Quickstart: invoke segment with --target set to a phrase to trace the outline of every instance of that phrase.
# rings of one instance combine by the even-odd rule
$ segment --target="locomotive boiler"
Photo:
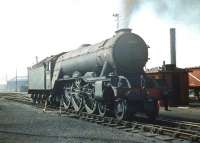
[[[131,32],[131,29],[122,29],[117,31],[113,37],[105,40],[95,45],[85,44],[80,47],[76,50],[71,51],[52,56],[29,68],[29,93],[32,94],[33,102],[38,101],[48,97],[50,103],[62,102],[65,108],[65,109],[72,108],[76,111],[86,110],[90,114],[98,112],[101,116],[105,116],[108,113],[112,113],[120,120],[128,118],[137,112],[141,112],[146,113],[149,117],[154,118],[158,113],[157,99],[152,96],[148,96],[145,87],[145,83],[146,77],[143,69],[148,59],[148,47],[143,39],[139,36]]]

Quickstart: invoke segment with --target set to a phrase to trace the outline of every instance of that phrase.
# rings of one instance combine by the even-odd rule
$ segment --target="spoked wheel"
[[[39,94],[35,94],[36,105],[37,104],[39,104],[40,103]]]
[[[114,105],[114,112],[116,119],[121,120],[126,120],[127,118],[128,113],[127,112],[127,101],[123,99],[120,99],[117,101],[116,102]]]
[[[106,104],[102,102],[98,102],[98,111],[100,116],[103,117],[105,116],[107,112],[107,108]]]
[[[63,99],[63,103],[64,107],[66,110],[69,109],[69,108],[71,104],[71,99],[70,90],[67,86],[64,91]]]
[[[83,104],[83,98],[81,94],[81,81],[79,80],[77,80],[72,84],[70,94],[71,92],[71,102],[74,109],[74,110],[78,112],[82,108]]]
[[[92,87],[86,86],[86,92],[85,90],[86,95],[84,99],[85,99],[85,108],[87,112],[87,113],[92,114],[94,114],[96,112],[97,104],[97,103],[94,96],[94,89]]]
[[[32,102],[35,106],[36,102],[36,96],[35,98],[36,95],[35,94],[31,94]]]
[[[87,100],[86,98],[85,103],[85,108],[87,112],[87,113],[92,114],[96,112],[97,104],[95,100],[96,99],[91,99]]]

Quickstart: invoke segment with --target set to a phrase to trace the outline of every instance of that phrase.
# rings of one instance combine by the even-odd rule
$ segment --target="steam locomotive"
[[[158,103],[158,99],[150,95],[146,87],[148,78],[146,76],[143,69],[148,59],[148,47],[143,39],[139,36],[131,32],[131,29],[121,29],[116,32],[114,36],[94,45],[85,44],[75,50],[58,54],[47,58],[29,68],[28,69],[29,88],[28,92],[31,96],[34,102],[40,102],[47,98],[49,104],[53,104],[62,103],[65,109],[73,108],[75,111],[79,112],[84,110],[90,114],[99,114],[100,116],[104,116],[109,113],[111,113],[119,120],[123,120],[128,118],[139,112],[144,113],[151,118],[155,118],[158,114],[159,110]]]

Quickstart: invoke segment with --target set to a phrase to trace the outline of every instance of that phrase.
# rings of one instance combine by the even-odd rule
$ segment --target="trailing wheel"
[[[128,110],[128,105],[126,100],[122,99],[118,99],[114,104],[114,112],[116,119],[121,120],[127,120],[128,115],[127,108]]]
[[[98,111],[100,116],[103,117],[105,116],[107,112],[107,108],[106,104],[102,102],[98,102]]]
[[[36,96],[35,98],[36,95],[35,94],[31,94],[32,102],[35,106],[36,102]]]
[[[70,105],[71,105],[71,101],[70,88],[66,87],[65,86],[63,98],[63,103],[64,107],[66,110],[69,109]]]
[[[74,109],[74,110],[78,112],[79,111],[80,111],[83,105],[83,98],[81,92],[81,80],[77,80],[72,84],[70,92],[71,98],[71,102]]]
[[[90,85],[86,86],[85,85],[85,90],[84,91],[85,95],[84,98],[85,104],[85,108],[87,112],[87,113],[92,114],[94,114],[96,112],[97,104],[97,103],[94,96],[94,87]]]
[[[36,105],[37,104],[39,104],[40,103],[39,94],[35,94]]]
[[[41,104],[42,102],[42,94],[38,94],[38,104]]]

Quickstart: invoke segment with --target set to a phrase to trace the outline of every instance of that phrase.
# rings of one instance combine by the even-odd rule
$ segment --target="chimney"
[[[114,32],[117,34],[122,33],[131,33],[132,29],[126,28],[122,28],[124,29],[120,29]]]
[[[170,52],[171,60],[171,64],[175,65],[176,68],[176,29],[174,28],[170,28]]]

